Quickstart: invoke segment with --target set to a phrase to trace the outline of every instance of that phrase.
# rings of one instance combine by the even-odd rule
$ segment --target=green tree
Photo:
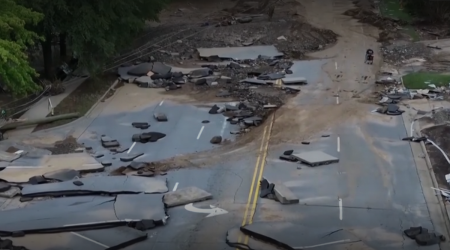
[[[80,65],[85,67],[92,73],[102,69],[107,59],[116,55],[118,51],[129,45],[136,34],[144,28],[146,21],[153,20],[157,20],[159,12],[163,9],[168,0],[129,0],[125,1],[121,0],[79,0],[75,1],[65,0],[20,0],[25,5],[38,12],[42,12],[45,17],[35,30],[45,38],[42,44],[46,77],[51,78],[53,69],[52,54],[52,41],[59,38],[61,56],[66,56],[66,41],[69,45],[71,50],[76,53]]]
[[[144,27],[146,21],[153,20],[157,20],[159,12],[163,9],[167,0],[98,0],[94,1],[90,0],[80,0],[76,1],[67,1],[68,9],[70,13],[64,21],[60,23],[59,29],[66,34],[72,50],[76,52],[79,59],[79,63],[87,68],[92,72],[102,69],[107,59],[116,55],[118,51],[129,45],[135,37]]]
[[[33,45],[35,41],[39,38],[37,34],[27,29],[27,25],[35,25],[42,19],[42,15],[20,5],[14,0],[0,0],[0,85],[15,95],[23,95],[39,88],[33,79],[37,74],[34,69],[30,67],[26,50],[28,45]]]

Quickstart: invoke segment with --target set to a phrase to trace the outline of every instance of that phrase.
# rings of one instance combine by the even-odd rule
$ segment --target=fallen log
[[[78,112],[76,113],[72,113],[59,115],[48,117],[38,119],[34,119],[25,121],[13,122],[7,123],[0,127],[0,131],[3,132],[9,130],[15,129],[19,127],[27,126],[36,125],[54,122],[55,121],[67,119],[77,118],[80,116]]]

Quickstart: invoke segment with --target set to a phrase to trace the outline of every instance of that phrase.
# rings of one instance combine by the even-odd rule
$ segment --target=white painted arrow
[[[208,214],[206,217],[206,218],[224,214],[226,214],[229,212],[225,210],[217,207],[211,206],[210,206],[211,208],[210,209],[206,208],[200,208],[194,207],[193,203],[191,203],[186,205],[185,204],[185,209],[188,211],[196,213],[203,213]]]

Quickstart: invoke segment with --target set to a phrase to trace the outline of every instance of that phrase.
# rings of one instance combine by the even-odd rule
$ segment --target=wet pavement
[[[158,161],[181,155],[209,150],[219,147],[210,143],[211,138],[215,136],[222,136],[224,140],[234,140],[234,136],[229,133],[234,130],[239,126],[230,124],[222,114],[209,114],[208,111],[216,103],[210,104],[204,104],[200,107],[196,106],[176,104],[169,101],[165,101],[158,104],[144,108],[140,111],[119,113],[110,115],[102,115],[96,118],[78,140],[86,146],[93,147],[93,151],[104,155],[101,160],[112,161],[115,168],[124,164],[117,161],[122,155],[141,153],[145,153],[134,161],[149,162]],[[100,140],[101,135],[105,135],[118,141],[122,148],[130,148],[125,153],[112,155],[109,150],[102,147]],[[133,147],[132,135],[146,132],[157,132],[166,134],[166,136],[156,142],[142,143],[136,143]],[[143,130],[132,126],[132,122],[149,122],[150,128]],[[165,113],[168,119],[168,122],[159,122],[153,117],[154,113]],[[205,120],[209,121],[209,123],[201,123]]]
[[[373,108],[368,106],[367,113],[369,119],[355,123],[348,121],[326,133],[311,135],[310,145],[268,145],[267,157],[260,159],[264,154],[255,151],[263,142],[263,135],[245,147],[222,153],[221,161],[212,159],[204,166],[192,169],[172,170],[162,178],[167,180],[167,188],[157,192],[172,191],[194,186],[212,194],[213,199],[188,205],[168,208],[166,224],[146,231],[145,240],[138,234],[131,235],[141,241],[126,248],[130,250],[167,249],[232,249],[225,243],[228,230],[241,226],[244,216],[247,223],[280,222],[289,222],[296,225],[301,224],[302,230],[294,232],[284,232],[282,226],[273,234],[298,235],[322,235],[325,229],[344,229],[346,234],[334,235],[333,240],[361,241],[365,249],[417,249],[415,241],[405,239],[401,232],[406,228],[419,225],[434,230],[428,210],[409,143],[400,140],[407,135],[402,116],[390,117],[369,113]],[[222,114],[208,115],[209,107],[216,104],[182,105],[165,100],[157,104],[129,112],[105,112],[96,117],[78,140],[86,146],[91,146],[96,154],[105,154],[98,161],[113,161],[112,169],[125,164],[118,159],[128,152],[114,155],[101,146],[100,137],[105,135],[118,141],[122,148],[130,148],[130,154],[143,153],[136,161],[157,161],[180,155],[209,150],[218,147],[210,143],[211,137],[219,135],[228,140],[235,140],[230,133],[238,125],[230,125]],[[297,74],[306,78],[309,84],[302,87],[302,94],[293,100],[293,105],[339,105],[332,94],[325,98],[316,98],[331,86],[331,79],[320,71],[327,60],[299,62]],[[264,176],[272,182],[281,182],[300,199],[300,204],[284,205],[269,199],[261,199],[253,189],[258,187],[259,176]],[[312,167],[280,160],[279,155],[290,149],[297,153],[319,150],[339,158],[339,163]],[[51,243],[53,237],[57,247],[69,244],[86,247],[91,243],[79,239],[96,239],[96,246],[113,246],[116,242],[107,242],[98,235],[92,234],[84,238],[72,233],[57,233],[44,236]],[[106,221],[125,219],[142,219],[143,210],[135,206],[130,208],[140,212],[136,214],[126,210],[121,219],[112,205],[105,201],[93,213],[99,214],[98,209],[109,212],[101,218]],[[137,143],[133,146],[132,134],[152,131],[168,135],[157,142]],[[17,244],[32,247],[37,238],[27,236],[17,240]],[[65,188],[69,191],[94,190],[95,182],[86,186]],[[144,130],[132,127],[132,122],[147,122],[152,126]],[[97,192],[112,193],[127,181],[111,184],[112,191],[97,189]],[[154,113],[166,113],[168,122],[159,122],[153,117]],[[343,244],[330,246],[325,249],[359,249]],[[63,215],[46,216],[56,225],[61,222]],[[148,186],[142,181],[138,191],[133,187],[128,192],[145,192]],[[50,190],[41,185],[61,185],[65,183],[40,184],[36,187],[43,192]],[[15,224],[14,230],[21,230],[22,223],[14,223],[9,221],[9,226]],[[258,175],[254,167],[259,163],[264,169]],[[252,205],[250,199],[256,198],[256,205]],[[438,249],[438,246],[430,246],[425,249]],[[31,191],[34,187],[27,187],[25,191]],[[110,236],[119,232],[109,231]],[[253,184],[251,176],[257,176]],[[36,248],[44,250],[48,245]],[[127,179],[126,175],[117,178]],[[202,123],[206,119],[210,123]]]
[[[253,222],[261,222],[287,221],[307,227],[309,233],[319,228],[330,228],[337,227],[348,230],[368,246],[374,249],[414,249],[418,246],[414,241],[404,238],[402,231],[408,228],[420,225],[433,231],[433,227],[409,143],[400,140],[407,135],[401,115],[395,117],[375,117],[372,122],[346,123],[335,130],[332,136],[325,138],[316,135],[311,141],[311,145],[287,145],[269,150],[263,175],[272,182],[281,181],[300,199],[300,205],[282,205],[269,199],[259,199]],[[298,163],[283,162],[277,157],[290,148],[297,152],[320,150],[340,158],[340,163],[313,167],[300,165],[302,169],[297,169]],[[439,249],[439,245],[427,246],[427,249]]]

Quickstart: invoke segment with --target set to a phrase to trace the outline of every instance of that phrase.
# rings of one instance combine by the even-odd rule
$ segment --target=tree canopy
[[[146,21],[151,20],[157,20],[159,12],[163,9],[168,0],[98,0],[94,1],[90,0],[79,0],[75,1],[65,0],[21,0],[24,5],[44,14],[44,18],[37,29],[48,43],[57,35],[70,45],[71,50],[75,52],[79,60],[79,64],[85,67],[92,72],[101,69],[107,59],[115,55],[120,49],[129,44],[136,34],[143,29]],[[49,60],[51,55],[47,54],[45,48],[43,48],[45,57]],[[44,42],[42,47],[51,45]],[[47,62],[47,68],[53,63]]]
[[[143,29],[147,20],[157,20],[158,14],[164,6],[164,0],[98,0],[94,1],[90,0],[80,0],[76,1],[68,1],[69,14],[64,21],[60,23],[59,31],[65,31],[72,50],[76,52],[80,60],[80,64],[93,71],[101,69],[107,59],[117,54],[118,51],[130,44],[137,33]]]
[[[61,62],[54,62],[52,53],[54,45],[59,43],[61,50],[62,62],[66,49],[66,44],[77,56],[79,64],[92,72],[100,71],[108,59],[114,56],[121,50],[132,42],[133,38],[145,27],[146,21],[158,20],[158,14],[165,6],[168,0],[79,0],[75,1],[65,0],[0,0],[0,51],[0,83],[14,94],[24,94],[36,90],[39,86],[33,82],[33,78],[37,75],[34,69],[30,66],[26,50],[36,42],[40,43],[44,60],[45,76],[50,79],[54,78],[54,69]]]
[[[0,32],[0,85],[5,89],[16,95],[22,95],[38,89],[38,85],[34,83],[33,78],[38,74],[29,64],[27,53],[27,47],[33,44],[39,37],[36,33],[27,29],[28,25],[36,25],[43,17],[43,15],[17,4],[15,0],[0,0]]]
[[[409,12],[415,16],[422,18],[431,23],[449,24],[450,20],[450,16],[448,14],[450,10],[450,1],[441,1],[419,0],[403,0],[404,5]]]

